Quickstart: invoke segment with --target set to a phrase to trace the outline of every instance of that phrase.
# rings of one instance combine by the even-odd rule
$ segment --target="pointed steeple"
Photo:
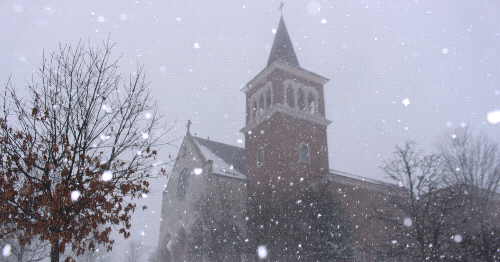
[[[275,37],[268,61],[267,66],[276,60],[282,61],[296,67],[300,67],[291,41],[286,27],[284,22],[283,17],[281,17],[277,31]]]

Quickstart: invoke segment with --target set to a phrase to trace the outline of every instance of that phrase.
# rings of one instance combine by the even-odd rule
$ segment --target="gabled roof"
[[[201,138],[192,136],[193,139],[203,155],[206,160],[213,160],[212,172],[217,174],[246,180],[246,176],[244,174],[244,149],[237,147]]]
[[[276,59],[294,66],[300,68],[295,52],[286,27],[284,22],[283,17],[281,17],[277,31],[275,37],[268,61],[267,66],[271,65]]]

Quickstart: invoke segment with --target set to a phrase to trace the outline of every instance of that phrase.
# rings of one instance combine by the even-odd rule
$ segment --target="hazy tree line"
[[[402,147],[397,146],[392,160],[386,162],[383,169],[396,184],[392,189],[385,209],[374,211],[372,219],[380,219],[395,228],[392,241],[385,246],[384,257],[405,258],[411,261],[498,261],[500,257],[500,197],[498,190],[500,175],[500,151],[499,144],[483,134],[476,135],[469,128],[462,128],[442,137],[435,153],[427,153],[431,151],[419,151],[414,142],[408,142]]]
[[[385,162],[383,170],[393,182],[387,186],[387,197],[385,202],[374,208],[368,219],[382,220],[387,227],[394,230],[386,230],[390,241],[379,246],[380,258],[389,261],[498,261],[500,257],[500,196],[497,191],[500,175],[500,148],[497,142],[482,134],[477,135],[467,128],[461,128],[450,134],[444,135],[434,152],[419,150],[414,142],[408,142],[402,146],[397,146],[392,159]],[[201,257],[207,257],[212,261],[237,261],[236,257],[244,253],[255,260],[259,260],[256,250],[262,245],[268,250],[266,261],[284,260],[325,261],[355,261],[352,226],[340,202],[333,193],[327,180],[320,183],[304,183],[296,187],[292,194],[278,199],[270,187],[260,198],[250,198],[248,205],[248,234],[245,239],[232,220],[231,197],[220,187],[195,205],[201,218],[191,232],[191,250]]]
[[[293,193],[279,198],[274,197],[272,192],[266,196],[266,201],[250,202],[248,207],[251,218],[247,217],[246,231],[239,227],[235,219],[235,200],[229,191],[217,184],[195,203],[194,208],[200,216],[187,235],[189,257],[194,261],[241,261],[243,256],[256,261],[261,260],[256,251],[261,245],[268,251],[264,261],[272,261],[284,259],[291,261],[299,260],[310,261],[352,261],[353,255],[351,244],[353,237],[351,225],[340,203],[329,188],[329,182],[313,185],[307,183],[297,186]],[[160,261],[169,261],[169,257],[161,257]]]

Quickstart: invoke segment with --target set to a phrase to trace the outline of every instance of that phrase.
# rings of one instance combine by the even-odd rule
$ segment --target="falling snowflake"
[[[412,219],[408,217],[406,217],[405,219],[404,217],[403,224],[403,225],[407,227],[411,227],[413,223]]]
[[[265,259],[267,257],[268,253],[267,247],[264,245],[259,245],[257,249],[257,253],[260,259]]]
[[[119,17],[121,21],[126,21],[128,19],[128,15],[125,13],[120,14],[120,17]]]
[[[102,175],[102,180],[105,181],[110,181],[112,179],[113,175],[114,174],[110,171],[104,171]]]
[[[195,49],[199,49],[200,47],[199,43],[194,43],[194,47]]]
[[[307,6],[307,10],[309,14],[314,15],[320,12],[321,8],[320,3],[316,1],[310,1]]]
[[[72,191],[71,193],[71,197],[72,201],[77,201],[81,195],[80,191],[74,190],[76,191]]]
[[[194,168],[193,172],[194,172],[195,175],[200,175],[203,171],[203,169],[201,168]]]
[[[3,247],[2,252],[3,257],[7,257],[11,255],[11,245],[9,244],[7,244]]]
[[[105,18],[103,16],[99,16],[98,18],[98,22],[102,23],[105,22]]]
[[[458,243],[462,242],[462,238],[463,239],[461,235],[459,234],[457,234],[453,236],[453,240],[457,243]]]
[[[110,136],[105,134],[101,134],[99,137],[100,139],[104,141],[105,140],[109,139],[110,137]]]
[[[144,193],[142,194],[141,195],[142,198],[147,198],[148,196],[148,195]]]
[[[321,19],[321,23],[324,24],[328,23],[327,22],[327,20],[325,19]]]
[[[405,98],[402,102],[404,105],[404,106],[408,106],[410,103],[410,102],[409,98]]]
[[[145,112],[145,117],[146,119],[150,119],[152,116],[152,114],[148,112],[146,114]]]
[[[147,133],[142,133],[142,138],[144,139],[148,139],[149,138],[149,134]]]
[[[443,54],[447,54],[449,52],[448,48],[443,48],[442,51]]]
[[[106,113],[110,113],[112,112],[112,108],[108,105],[107,104],[103,104],[102,107],[102,108]]]
[[[487,119],[489,123],[494,124],[500,123],[500,110],[496,110],[496,111],[489,112],[487,115]]]

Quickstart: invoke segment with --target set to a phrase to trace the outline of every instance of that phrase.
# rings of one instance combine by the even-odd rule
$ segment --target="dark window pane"
[[[264,104],[264,96],[262,93],[259,98],[259,115],[262,114],[265,105]]]
[[[257,156],[257,163],[259,166],[263,164],[264,162],[264,150],[261,148],[259,148]]]
[[[286,91],[287,104],[291,107],[294,107],[295,105],[294,91],[292,85],[289,85]]]
[[[269,88],[266,92],[266,108],[269,108],[271,104],[271,91]]]
[[[253,101],[252,115],[252,119],[254,119],[256,116],[257,106],[257,102],[255,101]]]
[[[300,110],[305,110],[306,105],[305,102],[305,94],[303,90],[299,88],[298,91],[298,106]]]
[[[311,93],[309,93],[308,98],[308,107],[309,111],[311,114],[315,114],[315,98],[313,94]]]
[[[301,145],[299,150],[300,160],[300,161],[305,162],[309,162],[309,153],[308,146],[306,145]]]

